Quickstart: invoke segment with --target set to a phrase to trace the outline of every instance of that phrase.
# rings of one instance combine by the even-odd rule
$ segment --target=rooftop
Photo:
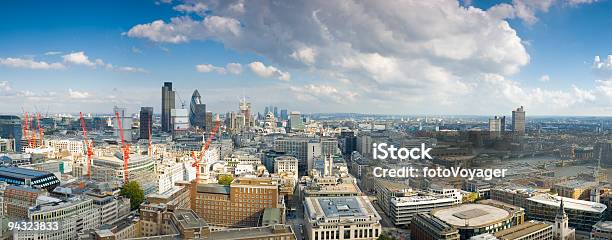
[[[507,229],[502,230],[498,232],[494,233],[494,236],[502,240],[509,240],[516,239],[522,236],[548,228],[552,228],[552,225],[542,222],[530,221],[523,224],[517,225]]]
[[[537,195],[528,199],[528,200],[539,203],[551,206],[558,207],[560,206],[561,199],[563,199],[565,209],[586,211],[589,212],[602,213],[607,209],[606,205],[589,201],[579,200],[576,199],[557,196],[546,194],[540,194],[542,195]]]
[[[598,229],[608,231],[612,231],[612,221],[602,221],[597,223],[593,226],[593,227]]]
[[[15,167],[0,167],[0,176],[5,176],[17,178],[31,179],[32,178],[40,177],[51,174],[53,173],[30,169]]]
[[[478,204],[465,204],[454,207],[431,211],[433,212],[430,214],[445,222],[458,228],[469,228],[487,226],[504,220],[511,217],[511,213],[507,210],[488,205]]]
[[[174,211],[174,215],[178,222],[184,229],[189,228],[196,228],[205,227],[209,225],[202,219],[198,216],[196,214],[193,210],[189,209],[177,209]]]
[[[210,239],[222,239],[226,240],[239,239],[256,239],[254,238],[262,239],[268,236],[272,236],[275,234],[282,234],[282,233],[294,235],[293,231],[289,225],[274,225],[270,226],[262,227],[244,228],[240,228],[228,229],[216,231],[210,233]]]

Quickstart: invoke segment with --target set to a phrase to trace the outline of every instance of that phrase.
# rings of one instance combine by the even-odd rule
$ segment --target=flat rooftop
[[[542,195],[537,195],[528,199],[528,200],[539,203],[547,205],[556,207],[560,207],[561,198],[563,200],[565,209],[584,211],[598,213],[602,213],[607,209],[606,205],[589,201],[579,200],[571,198],[549,195],[551,194],[540,194]]]
[[[4,176],[16,178],[28,179],[45,176],[46,175],[52,174],[53,173],[30,169],[15,167],[0,167],[0,176]]]
[[[178,221],[181,226],[186,229],[189,228],[198,228],[208,226],[208,224],[202,219],[198,216],[197,216],[193,210],[187,209],[177,209],[173,212],[175,217]]]
[[[253,239],[255,238],[262,239],[267,237],[270,238],[276,234],[289,234],[294,235],[293,231],[289,225],[273,225],[264,227],[242,228],[237,228],[215,231],[210,233],[210,239],[222,239],[226,240],[239,239]]]
[[[543,230],[547,228],[552,228],[552,225],[546,223],[540,222],[530,221],[523,224],[517,225],[507,229],[502,230],[498,232],[494,233],[494,236],[501,240],[513,240],[531,233],[537,232]]]
[[[598,184],[597,182],[580,180],[570,180],[555,184],[555,186],[558,186],[568,188],[591,188],[597,186]]]
[[[507,210],[488,205],[478,204],[464,204],[454,207],[431,211],[433,212],[430,214],[436,217],[450,225],[452,225],[458,228],[471,228],[491,225],[511,217],[511,213]]]

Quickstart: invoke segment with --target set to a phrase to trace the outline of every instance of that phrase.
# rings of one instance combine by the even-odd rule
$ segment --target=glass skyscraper
[[[189,118],[189,122],[192,127],[196,127],[201,129],[205,129],[206,109],[206,105],[202,103],[201,99],[201,95],[199,93],[197,89],[193,92],[191,99],[190,106]]]
[[[22,128],[21,118],[17,116],[11,115],[0,115],[0,137],[10,139],[15,139],[15,151],[21,151]]]

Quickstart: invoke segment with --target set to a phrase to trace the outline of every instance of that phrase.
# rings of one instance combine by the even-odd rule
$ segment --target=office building
[[[598,184],[599,183],[591,181],[575,180],[570,180],[558,183],[557,183],[551,188],[556,191],[559,196],[576,199],[585,200],[589,200],[590,196],[591,190],[597,188]]]
[[[425,193],[411,196],[397,197],[392,198],[390,202],[390,210],[388,214],[394,225],[399,226],[408,226],[416,214],[424,212],[427,213],[435,209],[449,207],[457,204],[455,198],[445,196],[436,194],[428,194]]]
[[[523,108],[523,105],[515,110],[512,111],[512,129],[514,133],[520,136],[524,135],[525,131],[525,120],[526,122],[525,116],[525,112]]]
[[[279,138],[274,140],[274,151],[282,152],[295,157],[299,160],[299,165],[300,175],[306,175],[305,173],[313,169],[315,158],[324,156],[335,155],[338,149],[338,142],[336,138],[319,138],[299,137],[289,137]]]
[[[500,117],[496,116],[493,118],[489,119],[489,131],[492,138],[499,138],[502,134],[504,127],[501,122],[505,122],[505,117]]]
[[[289,118],[288,112],[287,109],[281,109],[280,114],[280,119],[284,121],[288,120]]]
[[[205,130],[208,131],[212,131],[213,127],[214,129],[213,122],[213,113],[211,111],[207,111],[205,114]]]
[[[17,167],[0,167],[0,181],[6,182],[10,184],[19,185],[24,185],[32,187],[41,188],[51,191],[60,184],[59,180],[53,173],[42,171]]]
[[[172,88],[172,82],[165,82],[162,88],[161,121],[162,127],[162,131],[167,132],[171,132],[172,129],[171,124],[171,110],[175,108],[175,92]]]
[[[113,120],[114,132],[114,136],[117,137],[118,142],[122,141],[121,140],[121,131],[123,131],[123,137],[126,142],[131,142],[132,140],[132,118],[127,112],[126,108],[123,108],[115,106],[113,109]],[[118,113],[121,122],[121,126],[119,126],[119,123],[116,116],[116,113]]]
[[[13,139],[15,147],[15,151],[21,151],[22,147],[21,141],[23,132],[22,131],[22,123],[21,119],[17,116],[11,115],[0,115],[0,138]]]
[[[583,231],[590,232],[593,225],[602,220],[605,211],[607,207],[604,204],[581,200],[545,194],[541,194],[528,198],[526,212],[530,219],[542,221],[554,222],[563,202],[563,211],[568,217],[568,225],[578,231]]]
[[[259,225],[259,220],[266,208],[284,208],[282,201],[279,194],[278,182],[268,178],[237,178],[228,186],[216,184],[197,184],[194,182],[192,191],[191,208],[208,223],[212,225],[230,227],[254,227]]]
[[[432,216],[428,213],[419,213],[415,216],[415,220],[410,225],[410,236],[412,240],[460,240],[459,230],[437,218]]]
[[[590,234],[590,239],[593,240],[608,240],[612,239],[612,221],[602,221],[600,222],[599,222],[594,225]]]
[[[36,199],[40,196],[46,194],[45,192],[39,189],[23,186],[10,185],[6,187],[4,191],[3,202],[4,203],[2,206],[4,214],[3,215],[9,219],[27,219],[28,215],[28,209],[36,204]]]
[[[171,112],[171,121],[172,131],[171,131],[173,136],[180,136],[186,134],[189,128],[189,111],[186,109],[172,109]]]
[[[152,131],[153,123],[153,107],[141,107],[140,114],[140,130],[139,139],[149,139],[150,134],[152,134],[153,130]]]
[[[285,174],[293,176],[297,181],[298,175],[298,161],[295,157],[289,156],[279,156],[274,159],[274,173],[276,173],[280,175]]]
[[[14,231],[13,235],[13,239],[48,239],[52,240],[77,239],[79,233],[100,227],[99,216],[99,211],[93,207],[93,200],[78,196],[62,199],[45,196],[39,196],[37,200],[37,205],[29,209],[27,221],[38,222],[57,222],[59,227],[57,230],[41,231],[29,231],[25,229]]]
[[[189,122],[192,127],[204,130],[205,129],[206,113],[206,105],[202,102],[201,97],[197,89],[193,91],[193,93],[191,98],[189,116]]]
[[[156,179],[157,179],[155,172],[155,161],[150,157],[143,155],[139,155],[131,154],[128,164],[128,181],[138,181],[140,185],[146,194],[157,192],[158,188]],[[117,152],[113,155],[96,156],[92,160],[91,173],[92,171],[92,179],[99,182],[123,182],[125,173],[123,157],[122,153]]]
[[[141,208],[141,215],[142,219],[133,218],[129,218],[90,233],[90,239],[119,240],[120,239],[209,239],[214,240],[218,239],[229,240],[296,240],[296,237],[289,225],[277,224],[259,227],[243,228],[215,229],[193,211],[193,210],[181,208],[177,209],[171,209],[159,204],[157,208],[145,209]]]
[[[475,236],[469,239],[472,240],[553,240],[553,225],[543,222],[534,221],[530,221],[522,224],[518,225],[493,233],[488,233]]]
[[[307,197],[304,202],[305,214],[304,234],[308,240],[338,239],[342,240],[347,239],[369,239],[373,240],[377,239],[382,232],[382,228],[380,222],[381,218],[375,210],[373,206],[365,196],[354,196],[350,197]]]
[[[254,120],[252,114],[252,112],[251,103],[246,101],[246,98],[244,98],[240,101],[239,105],[239,108],[240,112],[244,118],[245,125],[247,128],[250,127],[254,126],[255,121]]]
[[[289,128],[291,132],[299,131],[304,129],[304,123],[299,112],[294,111],[290,113],[289,118]]]

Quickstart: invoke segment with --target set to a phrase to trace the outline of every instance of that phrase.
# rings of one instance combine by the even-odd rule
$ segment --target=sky
[[[165,81],[171,81],[177,91],[177,107],[184,101],[187,105],[193,91],[198,89],[208,109],[218,113],[238,110],[238,101],[244,97],[260,112],[268,105],[304,112],[347,112],[393,114],[508,115],[513,108],[523,105],[528,115],[579,115],[612,116],[612,0],[562,0],[456,1],[452,0],[342,1],[225,0],[199,1],[155,0],[151,1],[50,1],[11,0],[3,2],[0,11],[0,113],[36,112],[78,112],[109,113],[114,105],[126,107],[135,114],[141,106],[152,106],[157,113],[161,104],[161,87]]]

